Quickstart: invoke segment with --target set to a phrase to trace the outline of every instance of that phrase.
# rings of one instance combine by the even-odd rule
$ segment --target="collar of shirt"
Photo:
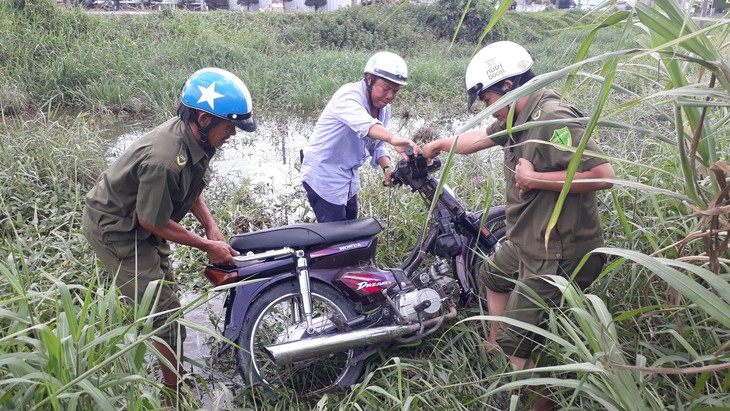
[[[538,102],[542,100],[543,96],[548,90],[543,88],[530,94],[527,101],[518,115],[515,124],[515,126],[524,124],[531,119],[531,117],[537,106]]]

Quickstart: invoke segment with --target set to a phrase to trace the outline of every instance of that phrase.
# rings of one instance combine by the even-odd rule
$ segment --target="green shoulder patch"
[[[559,129],[555,130],[549,142],[556,144],[571,147],[572,145],[572,137],[568,127],[566,127]]]
[[[179,149],[178,154],[176,157],[176,162],[178,166],[183,167],[185,166],[188,160],[187,151],[187,150],[184,145],[181,144]]]

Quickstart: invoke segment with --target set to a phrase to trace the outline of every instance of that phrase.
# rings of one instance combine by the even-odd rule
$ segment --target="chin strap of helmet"
[[[497,94],[501,96],[504,96],[507,92],[512,90],[512,88],[506,91],[501,88],[495,86],[491,86],[482,91],[484,92],[491,92]],[[504,106],[511,110],[511,104]]]
[[[209,143],[208,139],[208,135],[211,130],[219,123],[221,119],[213,115],[211,121],[207,127],[202,127],[198,121],[197,116],[193,120],[197,127],[198,131],[200,135],[202,145],[204,149],[212,147]]]
[[[499,96],[504,96],[506,93],[515,89],[520,86],[521,86],[521,82],[522,74],[515,76],[512,82],[512,86],[507,90],[503,90],[502,88],[494,86],[494,85],[487,88],[482,91],[482,92],[487,91],[495,93],[501,95]]]
[[[365,78],[367,94],[368,103],[370,107],[371,108],[375,107],[374,106],[372,99],[372,91],[373,85],[375,81],[375,77],[371,74],[370,77],[370,81],[368,81],[367,77]]]
[[[508,92],[498,87],[492,86],[491,86],[481,91],[484,92],[490,92],[503,96]]]
[[[515,76],[512,82],[512,86],[507,90],[503,90],[501,87],[491,86],[482,91],[487,91],[492,92],[501,96],[503,96],[507,93],[519,87],[521,83],[522,74]],[[506,106],[509,109],[511,109],[511,103]]]

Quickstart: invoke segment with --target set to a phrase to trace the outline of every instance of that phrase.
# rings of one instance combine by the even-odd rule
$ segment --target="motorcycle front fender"
[[[462,242],[464,246],[461,251],[461,253],[454,258],[455,277],[460,284],[462,289],[460,304],[463,307],[468,305],[473,297],[474,292],[470,278],[472,274],[469,265],[473,258],[477,244],[477,238],[466,236],[462,236]],[[506,207],[503,205],[491,207],[487,216],[484,222],[484,226],[488,227],[495,222],[505,218]],[[483,213],[479,213],[475,215],[475,222],[481,222],[484,217]]]
[[[462,308],[468,305],[472,297],[472,289],[471,282],[469,280],[467,266],[473,252],[468,246],[464,246],[461,253],[454,258],[454,264],[455,276],[461,287],[461,293],[460,304]],[[468,238],[464,237],[462,238],[463,244],[468,244]]]

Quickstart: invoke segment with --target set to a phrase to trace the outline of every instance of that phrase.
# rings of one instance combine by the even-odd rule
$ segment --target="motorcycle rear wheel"
[[[237,350],[237,359],[242,377],[253,385],[262,385],[265,389],[290,388],[302,394],[315,394],[349,386],[356,383],[362,372],[363,361],[354,363],[353,359],[362,350],[356,349],[340,352],[334,352],[327,355],[278,367],[264,352],[263,347],[270,344],[293,341],[309,337],[304,331],[306,328],[298,282],[294,280],[278,284],[265,291],[253,302],[244,319],[242,331],[237,342],[244,350]],[[313,281],[310,285],[313,309],[313,322],[319,325],[315,331],[315,336],[333,332],[334,325],[327,319],[329,315],[334,315],[343,321],[355,317],[356,313],[351,304],[337,291],[330,287]]]

